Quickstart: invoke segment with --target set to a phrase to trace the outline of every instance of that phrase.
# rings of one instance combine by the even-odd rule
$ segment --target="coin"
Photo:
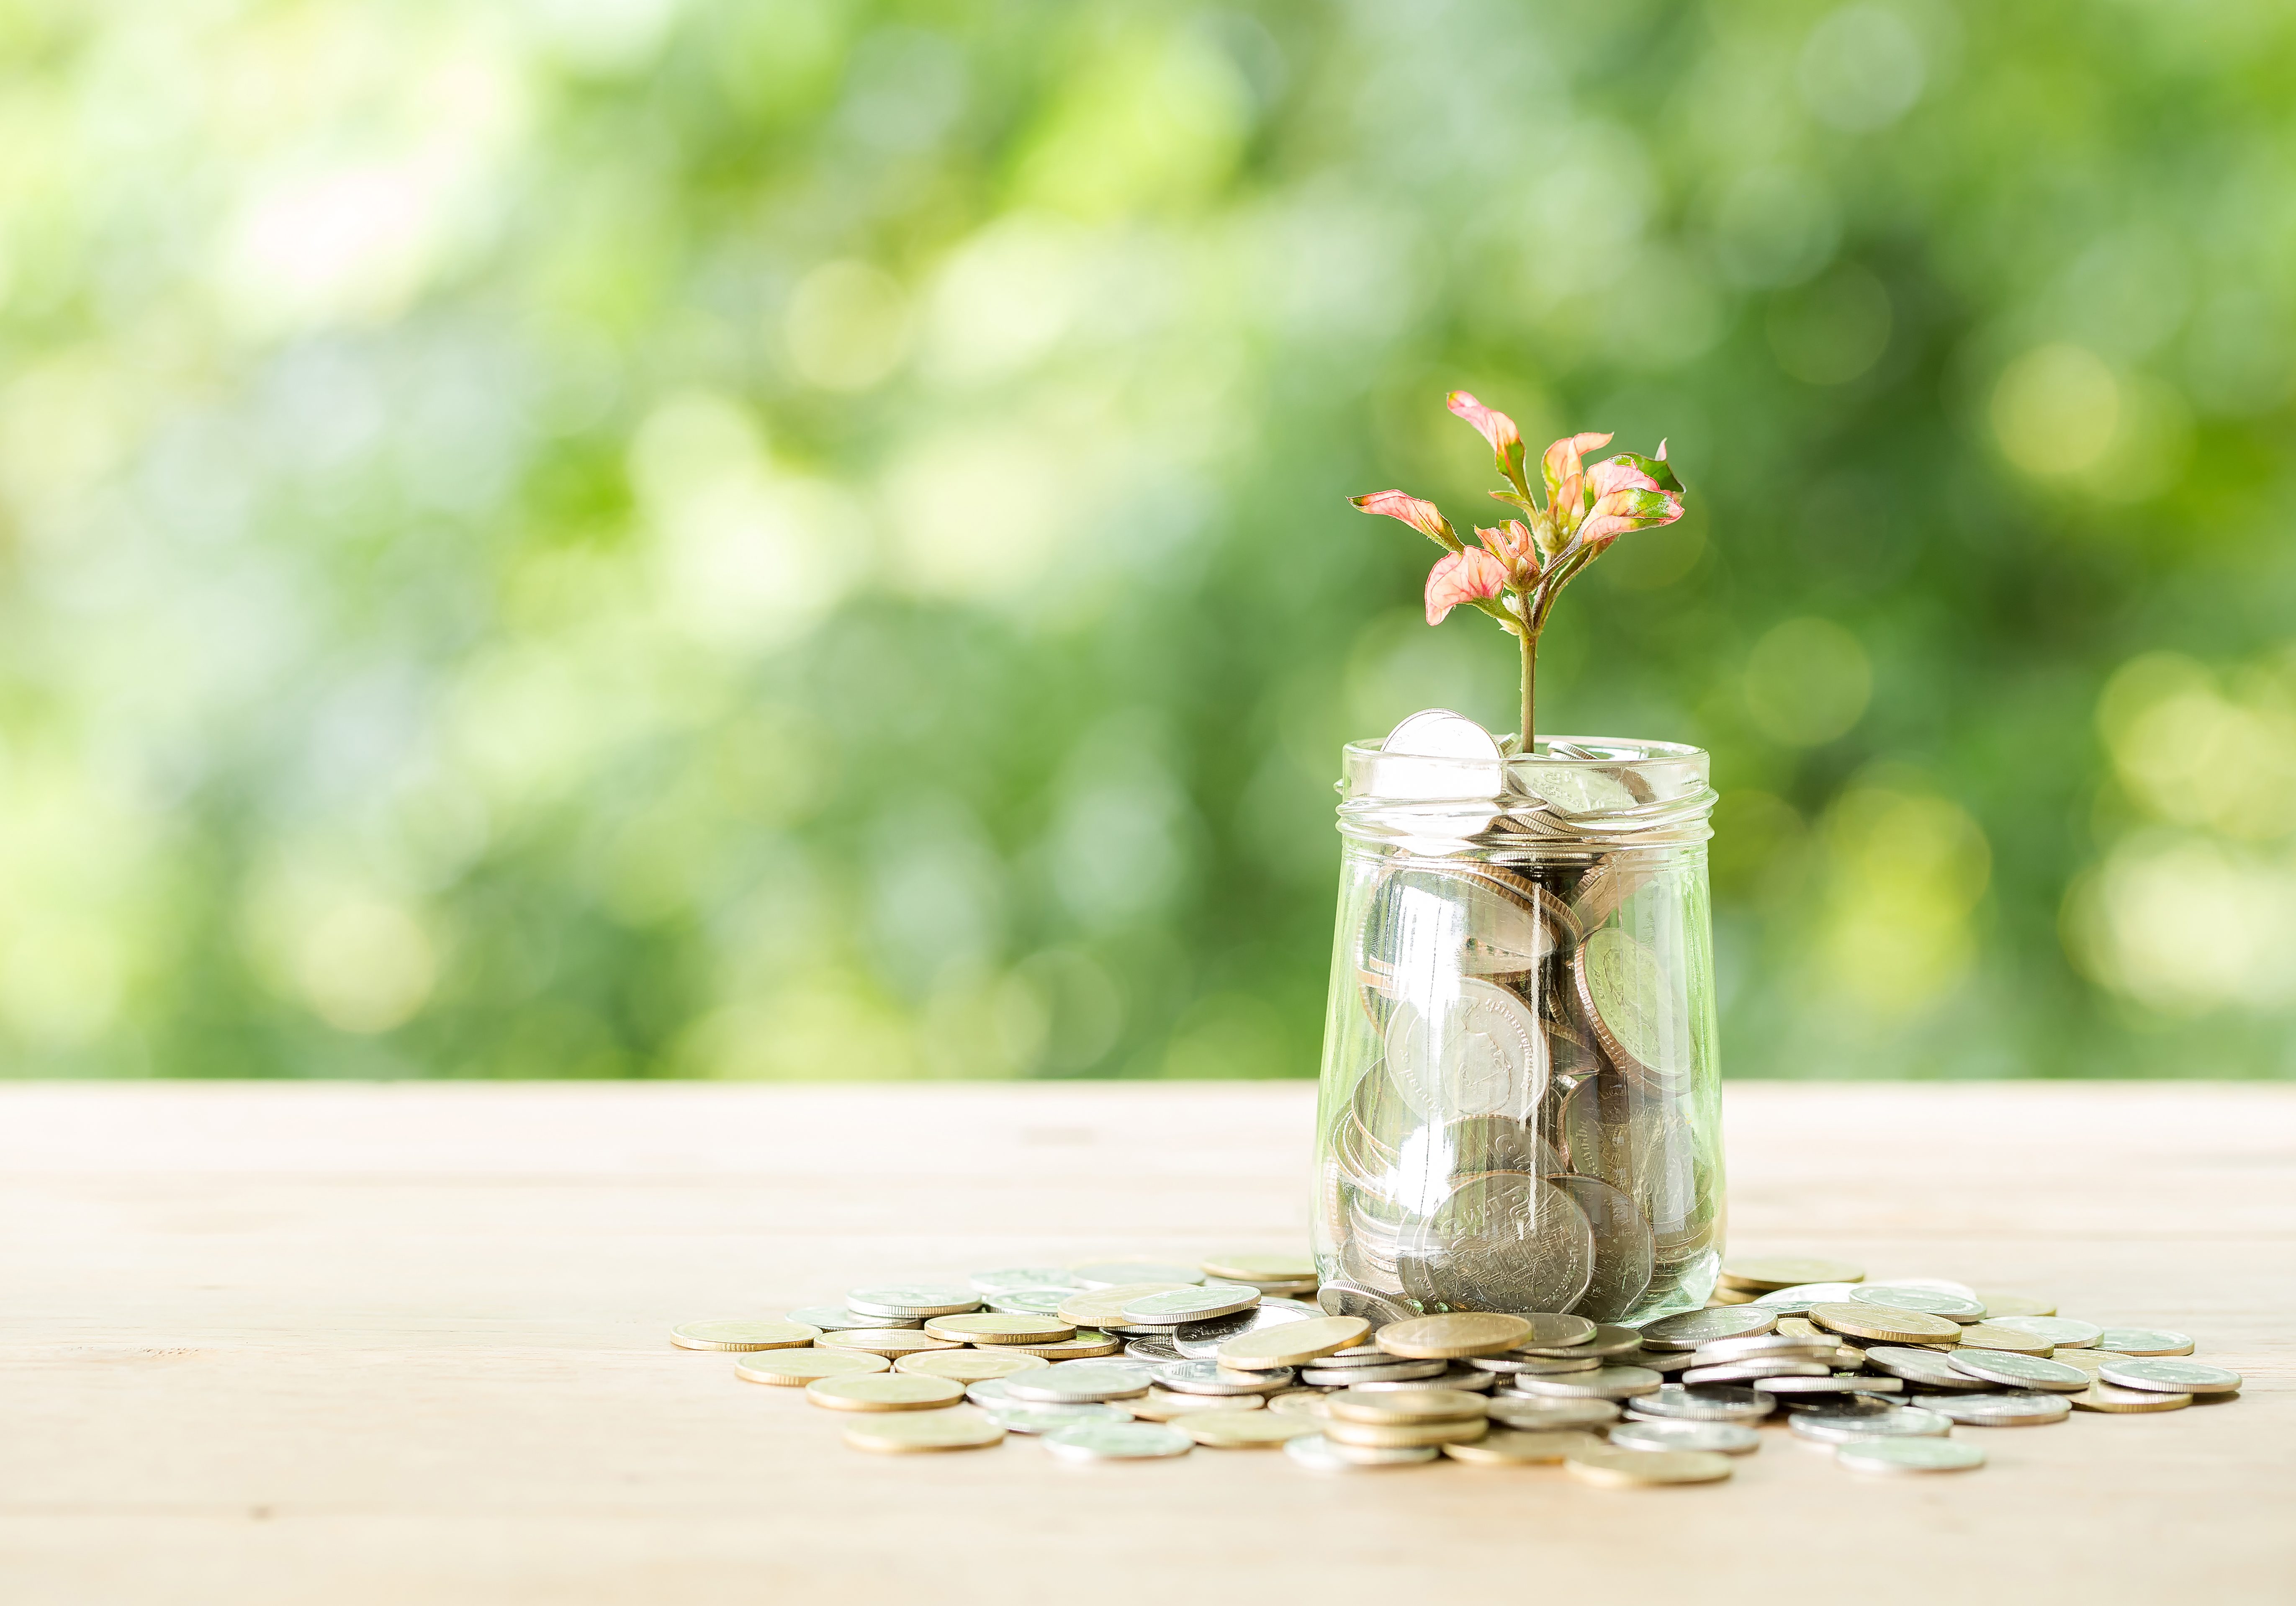
[[[806,1347],[821,1337],[821,1330],[799,1322],[731,1319],[689,1322],[672,1328],[670,1335],[675,1345],[691,1349],[716,1351],[753,1351]]]
[[[1503,1428],[1488,1431],[1482,1438],[1472,1441],[1445,1443],[1441,1452],[1451,1458],[1474,1464],[1547,1464],[1560,1462],[1571,1451],[1592,1446],[1599,1442],[1592,1434],[1578,1430],[1523,1431]]]
[[[1282,1446],[1287,1457],[1295,1463],[1316,1471],[1349,1471],[1391,1468],[1431,1463],[1440,1458],[1441,1451],[1432,1446],[1408,1448],[1380,1448],[1337,1445],[1318,1432],[1291,1438]]]
[[[1644,1451],[1599,1445],[1570,1451],[1565,1457],[1565,1471],[1575,1479],[1611,1487],[1636,1487],[1718,1481],[1729,1478],[1733,1469],[1728,1456],[1699,1451]]]
[[[2186,1360],[2159,1358],[2137,1358],[2107,1364],[2097,1373],[2102,1381],[2125,1388],[2197,1395],[2229,1393],[2241,1389],[2243,1375],[2228,1368]]]
[[[1915,1384],[1922,1389],[1946,1392],[1985,1392],[1990,1386],[1970,1375],[1954,1369],[1946,1353],[1936,1350],[1875,1345],[1864,1351],[1864,1363],[1884,1372]]]
[[[1229,1278],[1246,1282],[1267,1281],[1314,1281],[1317,1276],[1317,1267],[1313,1258],[1303,1254],[1224,1253],[1205,1258],[1200,1267],[1206,1276]]]
[[[1396,1383],[1432,1380],[1447,1374],[1449,1363],[1439,1360],[1399,1361],[1389,1366],[1324,1369],[1311,1363],[1299,1372],[1299,1381],[1311,1386],[1345,1388],[1362,1383]]]
[[[1291,1299],[1265,1298],[1256,1306],[1234,1315],[1205,1321],[1185,1323],[1173,1330],[1168,1340],[1182,1358],[1206,1359],[1214,1357],[1221,1342],[1242,1333],[1305,1320],[1316,1319],[1321,1314],[1316,1307]]]
[[[1070,1289],[1078,1286],[1070,1271],[1059,1267],[1010,1267],[969,1274],[968,1281],[973,1290],[985,1296],[1030,1289]]]
[[[1775,1331],[1780,1335],[1799,1338],[1831,1338],[1834,1336],[1816,1328],[1801,1315],[1782,1315]]]
[[[926,1319],[922,1331],[931,1337],[989,1347],[1025,1343],[1056,1343],[1074,1336],[1073,1324],[1040,1316],[995,1313],[976,1313]]]
[[[1828,1364],[1792,1359],[1770,1359],[1727,1363],[1687,1368],[1678,1374],[1681,1382],[1689,1385],[1732,1383],[1781,1377],[1829,1377],[1833,1372]]]
[[[1329,1413],[1335,1420],[1365,1422],[1439,1421],[1483,1418],[1487,1403],[1472,1393],[1431,1387],[1366,1392],[1347,1388],[1332,1395],[1328,1401]]]
[[[1308,1417],[1264,1410],[1254,1412],[1218,1412],[1190,1413],[1176,1423],[1201,1446],[1226,1448],[1276,1448],[1290,1439],[1319,1431],[1317,1422]]]
[[[1077,1361],[1013,1375],[1004,1380],[1008,1398],[1060,1403],[1093,1403],[1145,1395],[1150,1385],[1149,1373],[1139,1368],[1110,1362]]]
[[[1193,1266],[1160,1260],[1121,1258],[1086,1262],[1069,1267],[1069,1274],[1075,1281],[1089,1290],[1104,1291],[1152,1282],[1171,1287],[1199,1285],[1204,1282],[1204,1274]]]
[[[1108,1329],[1123,1323],[1122,1308],[1131,1300],[1153,1293],[1177,1291],[1194,1284],[1165,1280],[1105,1286],[1067,1297],[1059,1303],[1054,1315],[1079,1328]]]
[[[963,1348],[904,1355],[892,1364],[896,1372],[946,1378],[969,1383],[1003,1378],[1019,1372],[1045,1369],[1050,1364],[1044,1357],[1024,1353]]]
[[[921,1325],[922,1318],[896,1318],[850,1311],[840,1307],[817,1306],[794,1308],[786,1314],[784,1321],[808,1325],[824,1332],[858,1328],[916,1327]]]
[[[1172,1364],[1189,1358],[1182,1356],[1168,1339],[1153,1338],[1133,1338],[1126,1340],[1123,1348],[1124,1357],[1158,1364]]]
[[[937,1339],[914,1329],[855,1329],[823,1334],[816,1341],[816,1347],[857,1350],[889,1357],[925,1351],[961,1348],[952,1341]]]
[[[986,1447],[1000,1443],[1005,1431],[988,1413],[967,1405],[928,1411],[870,1413],[860,1417],[844,1430],[844,1440],[851,1447],[877,1453],[896,1454],[927,1453]]]
[[[1620,1406],[1611,1400],[1545,1398],[1497,1393],[1487,1403],[1490,1421],[1526,1431],[1541,1431],[1600,1428],[1620,1418]]]
[[[1498,1172],[1461,1179],[1398,1246],[1398,1270],[1404,1287],[1423,1306],[1453,1312],[1567,1310],[1586,1293],[1594,1268],[1594,1237],[1589,1222],[1569,1193],[1544,1179],[1523,1173]]]
[[[1388,1075],[1409,1109],[1423,1118],[1441,1120],[1501,1114],[1521,1116],[1538,1107],[1550,1074],[1546,1038],[1537,1017],[1516,992],[1472,975],[1452,977],[1448,996],[1429,1001],[1427,1009],[1413,999],[1398,999],[1383,1036]]]
[[[890,1363],[874,1355],[832,1349],[808,1348],[768,1352],[748,1356],[735,1365],[736,1377],[745,1381],[783,1387],[803,1387],[822,1378],[886,1372]]]
[[[1777,1311],[1782,1322],[1788,1316],[1801,1316],[1815,1304],[1845,1301],[1857,1285],[1845,1282],[1801,1284],[1759,1295],[1751,1302],[1759,1307]]]
[[[1536,1375],[1566,1375],[1599,1369],[1607,1357],[1590,1356],[1583,1358],[1565,1359],[1527,1355],[1518,1350],[1496,1356],[1472,1357],[1467,1363],[1470,1366],[1496,1373],[1527,1373]]]
[[[1110,1334],[1095,1330],[1079,1328],[1070,1340],[1046,1343],[1004,1344],[997,1348],[1037,1356],[1050,1362],[1058,1363],[1074,1359],[1114,1356],[1124,1348],[1124,1341]]]
[[[1959,1471],[1976,1469],[1985,1464],[1986,1454],[1977,1446],[1950,1438],[1930,1437],[1896,1437],[1859,1439],[1840,1445],[1834,1453],[1838,1463],[1855,1471],[1890,1474]]]
[[[1370,1447],[1418,1447],[1472,1441],[1483,1438],[1489,1429],[1487,1420],[1481,1417],[1439,1422],[1372,1423],[1350,1421],[1332,1416],[1321,1424],[1322,1434],[1337,1445]]]
[[[1490,1313],[1432,1315],[1391,1323],[1379,1331],[1375,1340],[1381,1350],[1408,1359],[1444,1358],[1503,1352],[1530,1336],[1533,1323],[1522,1317]]]
[[[1827,1259],[1782,1256],[1778,1257],[1733,1257],[1723,1264],[1718,1279],[1726,1286],[1760,1292],[1779,1291],[1800,1285],[1820,1282],[1856,1283],[1863,1280],[1864,1269],[1852,1263]]]
[[[1370,1323],[1358,1316],[1327,1316],[1277,1325],[1243,1333],[1225,1341],[1215,1354],[1218,1363],[1234,1370],[1262,1370],[1282,1366],[1300,1366],[1323,1356],[1361,1341],[1370,1332]]]
[[[1683,1076],[1693,1063],[1686,1013],[1678,993],[1679,984],[1655,954],[1618,927],[1605,927],[1594,932],[1573,954],[1570,971],[1581,1011],[1611,1061],[1637,1077],[1666,1081]]]
[[[1582,1340],[1569,1344],[1542,1344],[1535,1340],[1518,1346],[1513,1354],[1558,1358],[1607,1358],[1641,1349],[1641,1332],[1633,1327],[1597,1323],[1591,1335]]]
[[[2189,1335],[2171,1331],[2124,1327],[2105,1327],[2093,1341],[2095,1348],[2137,1356],[2153,1356],[2190,1355],[2196,1345]]]
[[[976,1310],[982,1301],[971,1289],[947,1285],[883,1285],[850,1290],[846,1296],[847,1307],[857,1312],[901,1317],[924,1317]]]
[[[1326,1280],[1319,1288],[1316,1298],[1321,1309],[1331,1315],[1363,1318],[1373,1331],[1390,1322],[1407,1319],[1415,1313],[1396,1300],[1344,1281]]]
[[[1804,1396],[1773,1396],[1785,1410],[1788,1418],[1803,1413],[1816,1413],[1839,1418],[1863,1416],[1878,1418],[1902,1407],[1898,1402],[1882,1397],[1864,1393],[1837,1393]]]
[[[1827,1377],[1774,1377],[1753,1380],[1751,1387],[1762,1393],[1784,1396],[1806,1395],[1832,1395],[1849,1393],[1879,1393],[1896,1394],[1903,1392],[1905,1384],[1896,1376],[1869,1377],[1849,1373],[1836,1373]]]
[[[2194,1403],[2194,1396],[2186,1392],[2161,1392],[2121,1387],[2099,1381],[2082,1391],[2063,1396],[2075,1409],[2116,1413],[2145,1413],[2185,1408]]]
[[[1289,1368],[1274,1368],[1253,1372],[1234,1372],[1212,1361],[1184,1360],[1158,1366],[1152,1373],[1157,1385],[1181,1392],[1220,1395],[1273,1394],[1292,1387],[1294,1374]]]
[[[2088,1387],[2093,1380],[2086,1371],[2046,1358],[1998,1350],[1955,1349],[1948,1358],[1952,1368],[1972,1377],[2007,1388],[2054,1391],[2079,1391]]]
[[[1808,1308],[1808,1319],[1819,1328],[1887,1343],[1958,1342],[1961,1324],[1949,1317],[1897,1307],[1845,1301],[1816,1304]]]
[[[1667,1383],[1629,1400],[1629,1412],[1642,1416],[1685,1420],[1752,1422],[1772,1413],[1775,1403],[1762,1393],[1748,1389],[1725,1385],[1686,1386]]]
[[[1044,1433],[1039,1440],[1048,1451],[1064,1459],[1081,1461],[1158,1459],[1185,1454],[1195,1442],[1185,1432],[1155,1422],[1085,1422]]]
[[[841,1411],[917,1411],[952,1405],[966,1397],[964,1385],[947,1378],[888,1372],[880,1374],[824,1377],[807,1385],[808,1403]]]
[[[1103,1404],[1062,1405],[1006,1401],[988,1406],[991,1418],[1008,1432],[1036,1435],[1091,1422],[1122,1422],[1131,1420],[1130,1413],[1122,1407]]]
[[[1850,1290],[1849,1301],[1884,1307],[1893,1310],[1907,1310],[1951,1318],[1957,1323],[1970,1323],[1983,1319],[1987,1309],[1974,1299],[1940,1291],[1901,1284],[1860,1285]]]
[[[1622,1399],[1648,1395],[1664,1387],[1662,1375],[1646,1368],[1629,1366],[1607,1366],[1592,1372],[1551,1378],[1521,1373],[1512,1380],[1511,1388],[1519,1392],[1553,1397]]]
[[[1756,1335],[1770,1332],[1777,1318],[1777,1313],[1757,1306],[1739,1307],[1696,1310],[1661,1317],[1644,1325],[1640,1331],[1644,1347],[1650,1349],[1693,1351],[1705,1344],[1720,1339]]]
[[[1760,1434],[1754,1429],[1738,1422],[1689,1420],[1629,1420],[1612,1425],[1608,1431],[1608,1443],[1621,1448],[1658,1451],[1688,1450],[1728,1454],[1750,1454],[1760,1448]]]
[[[986,1307],[992,1312],[1014,1315],[1055,1315],[1061,1305],[1072,1296],[1086,1291],[1078,1286],[1062,1288],[1048,1287],[1017,1290],[987,1296]]]
[[[1788,1426],[1796,1436],[1819,1442],[1837,1444],[1875,1436],[1943,1436],[1951,1432],[1952,1420],[1931,1410],[1912,1407],[1897,1407],[1878,1414],[1863,1413],[1841,1416],[1823,1412],[1797,1413],[1791,1417]]]
[[[2062,1394],[2018,1391],[1955,1395],[1917,1396],[1911,1401],[1915,1405],[1948,1417],[1955,1422],[1970,1425],[1994,1427],[2043,1425],[2065,1420],[2071,1411]]]
[[[1124,1407],[1131,1415],[1144,1420],[1166,1421],[1199,1412],[1257,1410],[1264,1407],[1263,1397],[1253,1395],[1223,1396],[1178,1392],[1158,1387],[1150,1389],[1144,1396],[1124,1400]]]
[[[2097,1324],[2050,1315],[1988,1315],[1986,1326],[2020,1332],[2042,1340],[2059,1349],[2094,1347],[2104,1330]],[[1970,1341],[1964,1334],[1964,1343]]]
[[[2047,1316],[2055,1315],[2058,1309],[2054,1302],[2026,1294],[1975,1290],[1973,1296],[1986,1307],[1989,1319],[2014,1316]]]
[[[1257,1291],[1247,1287],[1203,1287],[1177,1289],[1129,1299],[1120,1309],[1124,1320],[1129,1323],[1173,1326],[1234,1315],[1257,1306],[1261,1297]]]
[[[2046,1358],[2054,1353],[2054,1346],[2049,1340],[2015,1327],[1995,1323],[1988,1320],[1963,1327],[1959,1340],[1959,1348],[2005,1352]]]

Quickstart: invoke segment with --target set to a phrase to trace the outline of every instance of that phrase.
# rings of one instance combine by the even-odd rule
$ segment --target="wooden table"
[[[732,1357],[670,1348],[671,1322],[823,1301],[863,1281],[1111,1254],[1297,1245],[1303,1233],[1311,1088],[1299,1084],[808,1086],[184,1085],[0,1086],[0,1593],[9,1606],[696,1602],[1374,1600],[1799,1602],[1841,1585],[1856,1602],[2234,1602],[2295,1601],[2296,1086],[1734,1084],[1727,1105],[1735,1247],[1855,1257],[1878,1274],[1931,1274],[2054,1296],[2066,1314],[2188,1329],[2251,1381],[2236,1404],[2029,1430],[1960,1430],[1994,1457],[1974,1476],[1860,1479],[1777,1431],[1726,1486],[1628,1493],[1579,1486],[1551,1470],[1438,1469],[1320,1478],[1266,1452],[1200,1452],[1175,1463],[1071,1467],[1020,1438],[988,1453],[894,1459],[853,1453],[801,1395],[736,1381]]]

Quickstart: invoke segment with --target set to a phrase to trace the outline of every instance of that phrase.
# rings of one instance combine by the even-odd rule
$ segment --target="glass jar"
[[[1383,1320],[1449,1311],[1565,1311],[1625,1325],[1704,1305],[1723,1253],[1724,1194],[1706,848],[1713,793],[1704,751],[1674,743],[1556,737],[1524,755],[1430,758],[1357,742],[1346,747],[1339,817],[1344,856],[1319,1099],[1315,1245],[1328,1308]]]

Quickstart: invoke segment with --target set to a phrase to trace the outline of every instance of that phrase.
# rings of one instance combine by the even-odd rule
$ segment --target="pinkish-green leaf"
[[[1447,547],[1456,548],[1458,541],[1454,530],[1433,503],[1414,497],[1398,489],[1390,489],[1350,498],[1351,504],[1366,512],[1397,518]]]
[[[1540,569],[1539,553],[1530,529],[1521,520],[1509,520],[1497,528],[1489,529],[1476,527],[1475,533],[1484,547],[1497,555],[1506,566],[1511,575],[1523,570],[1535,578]]]
[[[1551,501],[1570,505],[1578,501],[1577,483],[1582,473],[1583,453],[1607,446],[1613,438],[1610,432],[1583,432],[1552,443],[1542,457],[1542,473]]]
[[[1606,541],[1624,532],[1668,525],[1683,517],[1684,506],[1680,497],[1670,492],[1653,489],[1632,488],[1614,491],[1599,499],[1590,510],[1578,534],[1581,543]]]
[[[1606,462],[1629,465],[1644,475],[1660,488],[1681,494],[1685,488],[1664,456],[1662,441],[1660,454],[1649,457],[1629,452],[1618,455]]]
[[[1438,624],[1457,605],[1499,595],[1505,588],[1507,575],[1505,565],[1493,553],[1468,546],[1439,560],[1430,571],[1425,589],[1426,617],[1430,626]]]
[[[1486,406],[1471,394],[1463,390],[1450,393],[1446,401],[1450,411],[1474,427],[1492,447],[1497,467],[1517,488],[1528,492],[1522,476],[1525,447],[1517,425],[1506,415]]]

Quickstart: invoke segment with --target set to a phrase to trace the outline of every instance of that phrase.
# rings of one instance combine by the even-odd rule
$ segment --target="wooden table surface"
[[[989,1452],[894,1459],[846,1450],[832,1413],[734,1377],[734,1358],[669,1347],[672,1322],[829,1300],[854,1283],[1099,1255],[1297,1246],[1304,1228],[1311,1087],[1300,1084],[737,1087],[696,1085],[0,1085],[0,1598],[12,1606],[701,1602],[1365,1600],[1686,1598],[1702,1606],[1847,1597],[1871,1602],[2288,1602],[2295,1600],[2296,1086],[2221,1085],[1750,1085],[1727,1094],[1734,1247],[1854,1257],[1876,1274],[1938,1275],[2054,1297],[2066,1315],[2185,1329],[2251,1381],[2235,1404],[2035,1429],[1959,1430],[1993,1457],[1973,1476],[1859,1479],[1778,1431],[1722,1486],[1634,1492],[1578,1486],[1553,1469],[1438,1468],[1322,1478],[1267,1452],[1200,1452],[1171,1463],[1072,1467],[1020,1438]]]

